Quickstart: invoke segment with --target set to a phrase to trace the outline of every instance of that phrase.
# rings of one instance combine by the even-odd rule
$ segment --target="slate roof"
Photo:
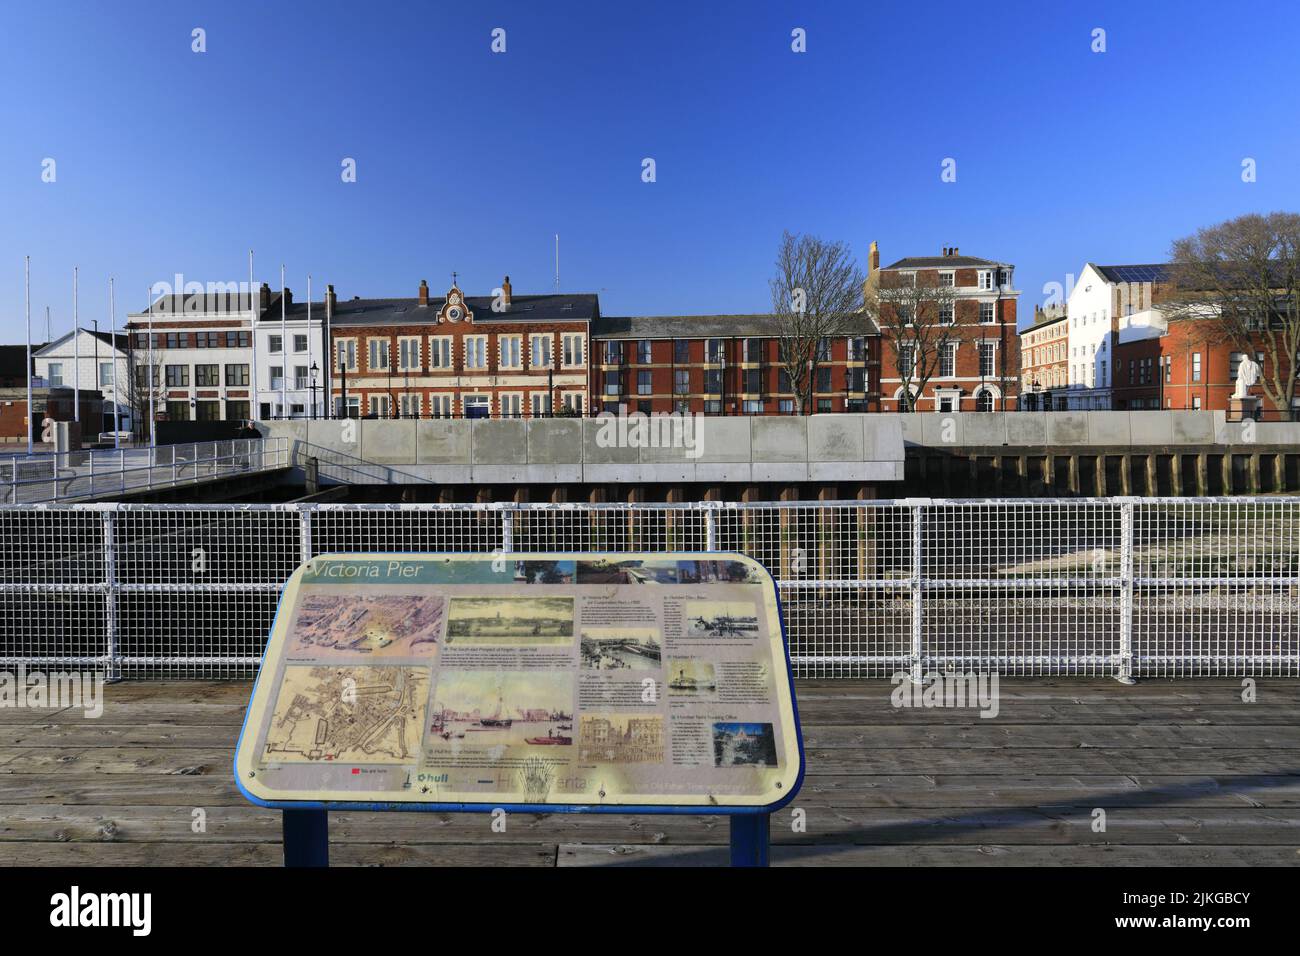
[[[994,267],[1011,268],[1010,264],[977,257],[958,255],[954,256],[924,257],[910,257],[901,259],[886,267],[881,271],[900,269],[959,268],[982,267]]]
[[[474,324],[491,322],[524,323],[585,322],[600,318],[598,295],[586,293],[560,293],[540,295],[514,295],[509,310],[502,312],[493,312],[494,296],[466,296],[465,301],[474,318]],[[432,323],[446,300],[443,296],[430,296],[427,307],[420,307],[418,298],[359,299],[337,300],[331,320],[333,326],[375,326]],[[306,318],[306,304],[294,302],[287,307],[287,319]],[[278,303],[260,319],[265,322],[277,322],[281,319]],[[312,303],[312,318],[325,316],[324,302]]]
[[[603,317],[592,323],[591,334],[593,338],[602,339],[724,338],[749,336],[774,337],[781,335],[785,327],[780,317],[770,313],[753,314]],[[858,313],[846,331],[862,334],[877,334],[879,329],[866,313]]]

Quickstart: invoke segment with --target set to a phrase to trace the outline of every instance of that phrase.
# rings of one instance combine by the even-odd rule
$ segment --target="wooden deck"
[[[774,863],[803,865],[1300,865],[1300,681],[1260,680],[1257,703],[1242,703],[1239,681],[1146,682],[1128,688],[1108,680],[1003,680],[999,717],[980,720],[976,711],[894,709],[884,681],[804,681],[797,688],[808,758],[806,783],[792,806],[806,811],[806,833],[791,833],[789,808],[773,818]],[[280,814],[250,806],[235,789],[230,763],[251,684],[239,683],[133,683],[110,687],[104,716],[92,721],[77,711],[0,710],[0,865],[280,864]],[[331,814],[331,857],[334,864],[501,864],[535,866],[724,863],[727,818],[687,816],[512,815],[505,834],[493,834],[484,814]],[[1106,809],[1106,832],[1093,832],[1093,808]],[[206,811],[206,833],[192,830],[194,808]]]

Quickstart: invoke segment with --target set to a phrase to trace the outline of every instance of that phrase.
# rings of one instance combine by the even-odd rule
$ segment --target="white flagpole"
[[[78,293],[78,267],[74,266],[74,328],[73,332],[74,342],[74,421],[80,424],[79,377],[80,365],[79,342]]]
[[[156,400],[153,394],[154,363],[153,352],[154,338],[153,327],[152,288],[147,295],[148,311],[148,367],[145,379],[146,383],[147,407],[149,422],[150,448],[156,448]],[[151,465],[154,460],[151,453]]]
[[[258,406],[257,347],[257,314],[258,300],[255,296],[254,279],[253,250],[249,250],[249,278],[250,336],[250,342],[252,346],[249,402],[250,406],[249,412],[250,420],[256,420],[260,418],[260,412]]]
[[[32,435],[34,424],[33,402],[31,373],[32,369],[31,335],[30,328],[30,256],[25,256],[25,306],[27,334],[26,360],[27,376],[27,449],[30,456],[33,452],[33,439]]]
[[[332,417],[333,409],[332,382],[333,369],[336,359],[336,351],[331,338],[331,319],[330,284],[326,284],[326,291],[323,347],[329,353],[325,370],[325,389],[323,393],[323,404],[324,416],[327,420]]]
[[[315,391],[312,386],[310,367],[312,363],[312,341],[313,337],[311,323],[311,300],[312,278],[310,273],[307,278],[307,310],[306,325],[308,345],[307,358],[309,373],[309,400],[312,406],[308,418],[316,417]]]
[[[281,328],[282,334],[281,339],[282,375],[281,404],[281,416],[288,419],[287,390],[287,380],[289,368],[288,363],[287,314],[285,295],[285,268],[282,263],[281,272],[281,295],[282,313]]]
[[[114,279],[110,277],[110,355],[112,362],[112,371],[111,384],[113,412],[114,449],[120,449],[120,423],[118,403],[119,397],[117,375],[117,356],[116,333]]]

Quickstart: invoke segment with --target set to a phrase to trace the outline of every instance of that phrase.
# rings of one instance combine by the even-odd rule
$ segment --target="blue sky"
[[[56,333],[71,326],[72,267],[80,266],[82,324],[107,320],[107,277],[117,276],[119,314],[142,307],[149,284],[180,273],[197,282],[245,280],[248,248],[256,249],[259,279],[277,284],[282,261],[297,296],[332,281],[341,296],[414,295],[421,277],[440,293],[456,269],[468,294],[487,294],[508,272],[517,295],[552,288],[554,233],[560,233],[562,288],[599,292],[607,315],[765,311],[776,245],[784,228],[847,241],[864,266],[870,240],[880,241],[884,262],[958,245],[964,253],[1014,262],[1024,319],[1048,282],[1062,282],[1085,263],[1162,261],[1173,238],[1242,212],[1300,208],[1300,84],[1295,83],[1297,4],[1123,3],[445,3],[46,2],[0,11],[0,341],[23,341],[23,255],[33,256],[33,330],[40,338],[49,304]],[[342,158],[357,160],[357,183],[341,182]],[[791,29],[806,29],[807,53],[791,52]],[[490,52],[493,28],[506,29],[506,53]],[[1241,160],[1256,160],[1258,182],[1242,183]],[[943,159],[957,160],[957,182],[940,182]],[[207,53],[191,52],[193,28],[206,29]],[[655,159],[657,182],[641,182],[642,158]],[[56,159],[57,182],[40,181],[44,158]],[[1096,27],[1106,29],[1106,53],[1090,51]]]

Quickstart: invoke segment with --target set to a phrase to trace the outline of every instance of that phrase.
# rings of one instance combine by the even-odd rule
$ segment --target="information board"
[[[760,564],[743,555],[711,552],[659,554],[325,554],[298,568],[286,584],[236,753],[235,774],[246,797],[267,806],[371,804],[488,809],[496,806],[765,808],[784,803],[802,779],[802,751],[775,581]]]

